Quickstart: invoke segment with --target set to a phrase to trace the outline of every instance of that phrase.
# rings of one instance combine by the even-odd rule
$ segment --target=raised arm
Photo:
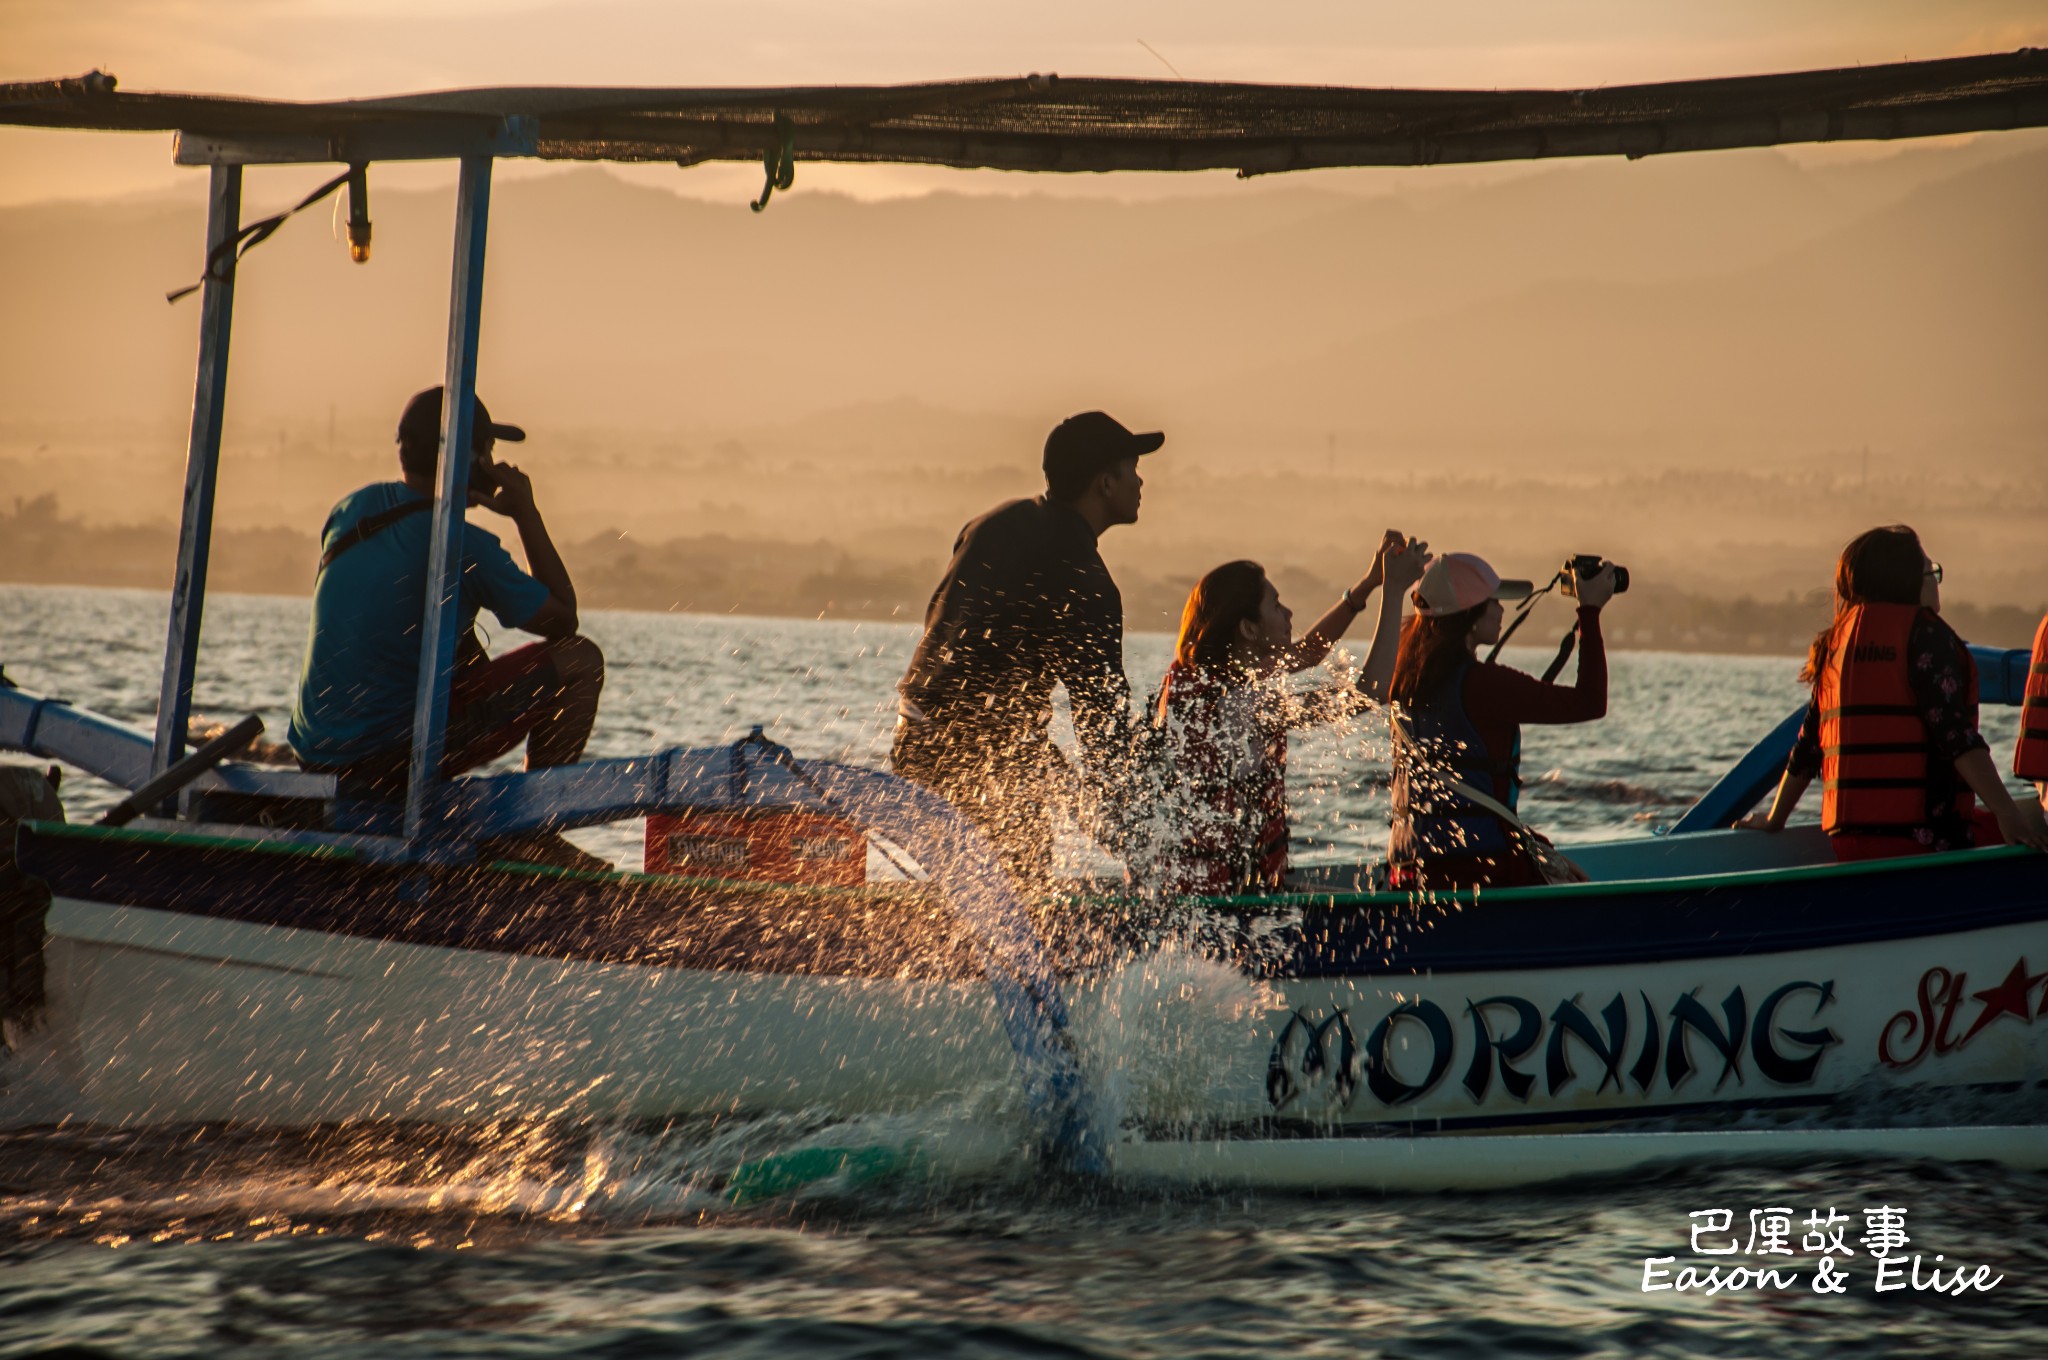
[[[521,627],[528,632],[553,639],[574,636],[579,626],[575,588],[535,501],[530,479],[513,464],[494,464],[495,489],[478,500],[482,505],[512,519],[519,532],[522,546],[532,577],[548,589],[550,597]]]
[[[1291,648],[1286,667],[1295,672],[1320,664],[1364,609],[1365,602],[1375,589],[1381,591],[1373,639],[1359,682],[1360,691],[1377,701],[1383,701],[1398,649],[1402,597],[1419,578],[1428,548],[1425,542],[1409,540],[1397,530],[1385,530],[1370,570]]]
[[[1607,710],[1607,668],[1598,607],[1582,603],[1578,613],[1579,629],[1578,672],[1572,685],[1551,683],[1501,665],[1474,666],[1468,682],[1473,700],[1503,720],[1526,724],[1567,724],[1598,720]]]

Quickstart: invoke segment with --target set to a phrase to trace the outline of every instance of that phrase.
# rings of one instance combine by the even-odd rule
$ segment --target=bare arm
[[[2048,823],[2039,804],[2018,805],[2010,796],[1987,748],[1981,746],[1968,751],[1954,762],[1956,770],[1996,820],[2001,834],[2007,844],[2020,844],[2048,853]]]
[[[1780,781],[1772,804],[1767,814],[1752,814],[1735,823],[1736,829],[1759,830],[1773,833],[1781,831],[1811,781],[1811,776],[1795,775],[1789,765]]]
[[[1409,590],[1422,576],[1427,559],[1427,544],[1419,539],[1405,541],[1397,548],[1384,551],[1381,556],[1382,590],[1374,636],[1357,683],[1357,690],[1374,703],[1385,704],[1388,699],[1400,641],[1403,602]]]
[[[1359,682],[1359,690],[1377,701],[1383,701],[1398,649],[1402,596],[1420,577],[1427,550],[1426,542],[1411,541],[1397,530],[1385,530],[1370,570],[1291,648],[1287,668],[1296,672],[1320,664],[1360,614],[1363,602],[1374,590],[1382,590],[1373,639]]]
[[[578,628],[576,591],[534,499],[530,479],[512,464],[497,464],[494,468],[497,485],[493,493],[479,500],[486,507],[511,518],[518,530],[531,575],[550,591],[550,598],[521,628],[549,639],[573,636]]]

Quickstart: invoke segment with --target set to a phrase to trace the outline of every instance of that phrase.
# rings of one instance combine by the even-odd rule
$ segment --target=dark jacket
[[[898,690],[926,719],[967,739],[1015,749],[1045,742],[1055,684],[1066,686],[1085,765],[1098,783],[1119,777],[1130,753],[1127,680],[1123,670],[1123,614],[1120,594],[1100,556],[1094,531],[1074,508],[1040,497],[1009,502],[965,525],[956,541],[953,556],[927,607],[925,630]]]

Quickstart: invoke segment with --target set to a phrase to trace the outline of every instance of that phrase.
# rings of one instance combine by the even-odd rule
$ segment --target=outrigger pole
[[[462,157],[459,180],[437,497],[433,513],[419,685],[416,700],[404,827],[405,839],[419,847],[441,827],[441,771],[460,616],[459,603],[468,480],[493,158],[487,154]]]
[[[231,245],[239,230],[242,177],[241,164],[214,164],[211,169],[207,239],[207,269],[203,284],[199,346],[177,562],[150,775],[157,778],[184,755],[203,612],[223,426],[232,319],[236,261]]]

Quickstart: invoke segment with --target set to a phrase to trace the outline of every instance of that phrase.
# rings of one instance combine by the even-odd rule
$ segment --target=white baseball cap
[[[1426,616],[1439,616],[1463,612],[1493,599],[1514,600],[1525,599],[1533,593],[1533,584],[1529,580],[1504,579],[1482,558],[1474,554],[1458,552],[1439,555],[1433,558],[1414,590],[1412,600],[1417,613]]]

